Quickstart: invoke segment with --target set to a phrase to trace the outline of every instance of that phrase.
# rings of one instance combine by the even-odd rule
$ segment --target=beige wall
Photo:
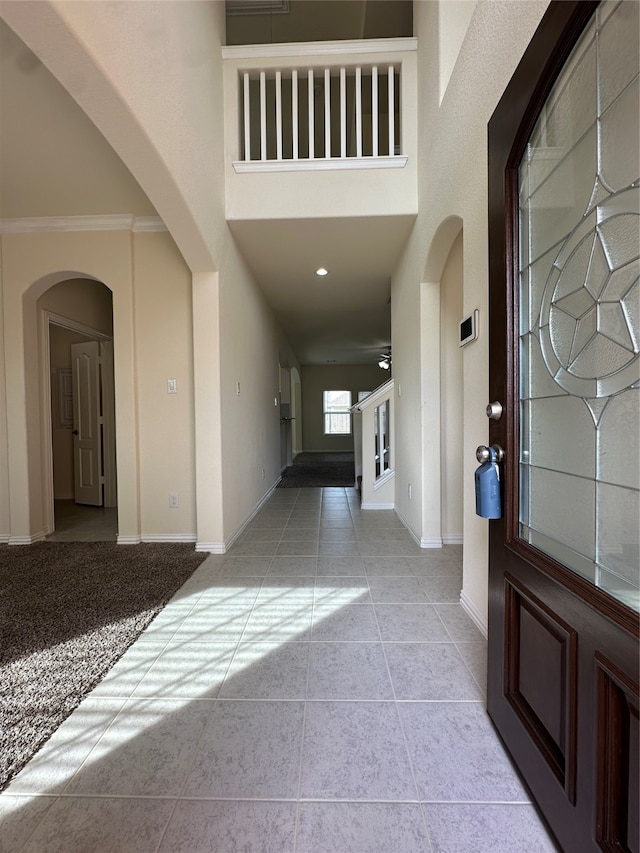
[[[419,2],[414,5],[414,28],[419,40],[419,136],[420,142],[419,215],[407,248],[392,281],[392,335],[396,384],[401,387],[401,396],[396,396],[396,421],[400,430],[396,468],[398,511],[419,538],[425,538],[425,532],[441,502],[440,481],[425,476],[422,491],[409,500],[406,486],[416,468],[426,471],[431,463],[432,433],[427,406],[440,382],[439,356],[428,362],[429,341],[439,334],[439,308],[430,321],[424,310],[425,285],[437,285],[438,297],[444,264],[460,227],[464,228],[463,261],[464,265],[462,313],[480,308],[480,339],[463,351],[463,389],[464,409],[462,447],[464,570],[462,602],[481,627],[487,624],[487,522],[476,517],[473,492],[476,446],[487,441],[488,431],[485,408],[488,401],[487,280],[487,123],[545,10],[548,2],[496,2],[477,2],[440,105],[440,70],[438,56],[440,3]],[[434,295],[431,308],[438,308]],[[417,317],[423,321],[420,332]]]
[[[389,372],[374,366],[355,365],[347,366],[316,366],[304,365],[302,369],[302,447],[303,451],[353,451],[353,437],[325,436],[323,420],[323,391],[328,390],[348,390],[352,392],[352,403],[356,404],[358,391],[372,391],[389,379]]]
[[[29,156],[37,157],[44,179],[31,181],[28,202],[11,193],[3,215],[15,217],[116,213],[146,215],[157,211],[173,235],[143,232],[6,235],[4,241],[12,256],[5,280],[12,320],[20,324],[20,295],[37,278],[55,271],[80,270],[104,281],[113,290],[120,533],[125,542],[141,537],[198,537],[198,547],[223,550],[275,482],[279,471],[279,419],[276,405],[278,357],[284,352],[291,367],[297,364],[252,276],[237,251],[224,218],[222,68],[218,47],[224,39],[224,3],[151,2],[121,6],[110,4],[42,4],[36,17],[16,3],[3,7],[2,15],[38,54],[39,60],[8,30],[4,33],[12,84],[22,95],[22,113],[40,114],[40,99],[51,99],[52,159],[60,175],[49,175],[42,139],[19,147],[24,124],[15,96],[11,102],[16,118],[1,167],[7,173],[23,153],[20,174],[29,179]],[[37,456],[38,432],[21,438],[21,368],[8,367],[13,387],[7,389],[12,449],[25,442],[12,469],[14,522],[8,512],[8,477],[0,504],[1,529],[19,536],[37,535],[43,524]],[[92,262],[58,259],[58,247],[70,241],[83,257],[84,247],[92,247]],[[24,243],[42,257],[36,272],[23,253],[14,256],[12,246]],[[84,193],[78,162],[91,174],[91,192]],[[166,395],[166,378],[178,379],[178,394]],[[178,492],[180,508],[168,509],[168,491]],[[100,244],[116,243],[108,260]],[[123,281],[109,269],[123,264]],[[149,98],[149,91],[162,91],[162,97]],[[235,395],[236,381],[241,382],[241,396]],[[0,441],[0,458],[8,452]],[[29,471],[29,485],[20,484]]]
[[[193,345],[191,291],[191,274],[168,233],[135,234],[133,265],[135,311],[134,318],[135,360],[137,395],[135,410],[139,451],[140,524],[143,538],[195,538],[195,462],[193,412]],[[169,508],[169,492],[178,494],[179,507]],[[176,379],[177,393],[167,394],[168,378]],[[118,331],[116,327],[114,341],[118,345]]]
[[[248,268],[232,242],[221,276],[220,314],[224,319],[220,331],[221,371],[221,393],[225,539],[232,537],[259,503],[267,491],[276,485],[280,474],[280,411],[279,407],[280,359],[296,367],[297,361],[283,338],[263,295]]]
[[[70,278],[68,270],[103,281],[113,294],[113,316],[119,536],[122,541],[134,542],[144,538],[195,539],[193,432],[193,382],[190,289],[191,275],[167,232],[144,234],[113,232],[58,232],[6,235],[2,237],[5,355],[4,371],[7,383],[8,482],[0,504],[9,505],[8,524],[0,534],[17,544],[46,534],[49,514],[46,470],[43,466],[43,450],[47,437],[43,373],[41,369],[42,307],[110,333],[111,321],[100,322],[100,300],[92,301],[86,283],[64,281],[57,294],[49,286]],[[181,497],[180,508],[168,510],[168,491],[177,491]],[[178,395],[166,395],[166,378],[178,378]]]
[[[92,122],[78,107],[74,100],[33,53],[4,22],[0,21],[0,102],[2,106],[2,144],[0,148],[0,172],[2,176],[2,191],[0,195],[0,217],[7,218],[92,214],[99,213],[154,215],[155,210],[128,170]],[[99,157],[100,169],[93,168]]]

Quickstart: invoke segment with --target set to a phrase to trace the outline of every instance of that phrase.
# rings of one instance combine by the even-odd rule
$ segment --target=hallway
[[[484,712],[486,642],[458,603],[461,580],[461,547],[421,551],[392,511],[362,512],[353,488],[277,489],[228,554],[210,556],[100,684],[0,796],[2,853],[54,853],[244,851],[355,853],[555,851]]]

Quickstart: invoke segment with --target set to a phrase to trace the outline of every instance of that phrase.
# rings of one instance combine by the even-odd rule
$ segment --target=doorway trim
[[[113,342],[113,337],[93,328],[43,308],[40,313],[39,325],[40,358],[41,380],[41,442],[42,464],[43,519],[45,536],[51,534],[55,530],[54,515],[53,441],[52,426],[52,390],[51,383],[50,330],[52,325],[76,332],[102,342]],[[104,475],[105,479],[105,494],[115,494],[115,485],[112,481],[116,466],[105,465]],[[114,394],[106,394],[105,399],[110,410],[105,412],[105,420],[109,423],[114,423]],[[115,434],[112,441],[115,447]]]

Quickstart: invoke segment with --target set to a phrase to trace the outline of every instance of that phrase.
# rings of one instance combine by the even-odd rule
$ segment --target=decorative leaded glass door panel
[[[638,850],[638,655],[640,472],[640,287],[639,283],[640,191],[638,2],[552,2],[489,124],[490,264],[490,399],[502,402],[504,416],[491,422],[490,441],[506,449],[502,475],[505,517],[490,523],[489,712],[564,851]]]
[[[520,536],[637,610],[639,597],[640,390],[639,177],[639,89],[637,45],[638,3],[601,5],[582,35],[548,97],[533,130],[519,167],[520,295]]]

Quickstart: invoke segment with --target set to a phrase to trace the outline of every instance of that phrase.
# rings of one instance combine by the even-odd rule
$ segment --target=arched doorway
[[[113,319],[111,291],[97,280],[84,278],[67,278],[49,287],[36,301],[40,333],[43,454],[42,478],[45,530],[49,538],[60,541],[115,540],[117,535],[116,447],[115,438],[115,396],[113,366]]]

